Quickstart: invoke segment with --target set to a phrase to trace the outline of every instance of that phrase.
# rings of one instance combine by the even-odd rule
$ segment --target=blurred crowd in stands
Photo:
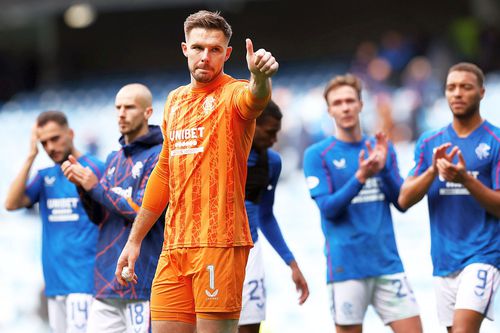
[[[304,148],[335,132],[333,121],[327,114],[323,93],[324,86],[334,75],[350,72],[360,77],[364,81],[362,126],[367,134],[383,129],[397,145],[412,142],[425,130],[438,127],[450,121],[451,117],[443,94],[443,81],[450,65],[459,61],[471,61],[480,66],[486,74],[486,95],[482,105],[482,115],[494,124],[500,127],[500,112],[495,112],[500,105],[500,32],[498,27],[482,27],[473,19],[457,19],[445,34],[436,36],[419,33],[414,35],[393,30],[387,31],[376,40],[361,41],[349,58],[332,56],[328,61],[303,60],[299,63],[283,61],[278,74],[274,77],[273,98],[284,112],[281,135],[276,148],[282,152],[284,163],[283,178],[291,174],[291,169],[301,168]],[[28,149],[30,128],[38,113],[45,110],[60,110],[68,114],[71,127],[75,129],[77,146],[85,146],[87,151],[103,159],[106,153],[118,147],[114,110],[114,97],[118,89],[126,83],[140,82],[150,87],[154,97],[154,114],[152,123],[160,124],[164,102],[169,91],[179,85],[190,83],[184,67],[177,72],[163,72],[95,77],[36,88],[33,84],[22,84],[25,90],[6,100],[2,101],[23,78],[17,77],[16,70],[25,65],[32,69],[26,72],[31,79],[24,81],[34,83],[34,73],[36,65],[32,62],[18,63],[14,57],[3,54],[0,49],[0,120],[4,126],[0,135],[8,142],[2,149],[3,160],[0,164],[0,173],[10,176],[16,173],[22,151]],[[11,177],[1,177],[0,189],[4,190],[10,182]],[[245,71],[226,71],[237,78]],[[35,286],[24,293],[32,295]],[[2,322],[7,322],[12,318],[4,317]],[[24,282],[21,278],[16,276],[17,281]]]
[[[500,93],[500,31],[494,27],[480,28],[476,21],[467,19],[457,19],[446,34],[434,37],[420,32],[414,35],[388,30],[376,40],[366,40],[359,43],[351,57],[344,59],[333,57],[327,61],[282,62],[280,70],[274,79],[273,99],[281,106],[285,114],[279,148],[293,161],[293,165],[300,168],[303,149],[312,143],[334,132],[334,126],[326,111],[326,105],[323,98],[323,87],[333,75],[349,72],[358,75],[364,82],[363,128],[368,134],[381,129],[395,142],[411,142],[427,129],[437,127],[450,119],[443,97],[443,80],[450,65],[458,61],[472,61],[479,65],[487,75],[486,89],[488,99]],[[177,72],[162,72],[92,78],[71,82],[63,82],[56,86],[42,88],[33,92],[19,93],[0,106],[0,113],[19,112],[37,113],[49,109],[58,109],[68,113],[71,118],[99,117],[106,125],[106,119],[111,119],[115,93],[121,85],[131,82],[140,82],[149,86],[154,94],[157,122],[161,121],[161,111],[169,90],[181,84],[187,84],[189,79],[182,68]],[[83,134],[88,143],[88,150],[94,153],[98,152],[99,145],[115,139],[115,135],[97,131],[96,127]],[[237,68],[235,73],[228,70],[229,74],[239,77],[240,73]]]

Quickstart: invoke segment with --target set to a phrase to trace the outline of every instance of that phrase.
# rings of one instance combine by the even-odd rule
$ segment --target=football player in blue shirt
[[[264,269],[262,260],[261,245],[258,239],[258,230],[260,229],[266,238],[283,260],[291,269],[293,282],[300,293],[299,304],[303,304],[309,296],[309,291],[307,283],[292,253],[289,249],[284,239],[274,214],[273,209],[276,187],[281,171],[281,158],[279,154],[270,148],[277,140],[277,134],[281,127],[282,114],[277,104],[271,100],[262,113],[256,120],[256,127],[253,139],[252,146],[248,160],[248,169],[245,190],[245,205],[254,246],[250,252],[246,268],[246,272],[243,290],[242,308],[239,323],[239,333],[259,333],[260,323],[265,320],[266,304],[266,297],[264,275]]]
[[[431,254],[433,262],[439,321],[451,332],[479,332],[483,318],[493,319],[493,300],[499,284],[500,244],[500,226],[499,222],[500,210],[500,130],[480,116],[480,102],[485,93],[484,76],[481,69],[470,63],[459,63],[450,68],[446,79],[445,94],[453,116],[453,122],[440,129],[424,133],[418,140],[415,150],[415,164],[404,183],[398,200],[400,205],[406,209],[419,201],[427,194],[431,228]]]
[[[390,326],[395,333],[422,332],[418,306],[405,274],[396,245],[390,209],[391,203],[399,209],[397,201],[402,180],[399,174],[394,148],[382,133],[370,138],[362,133],[359,115],[363,105],[361,99],[361,80],[350,74],[334,77],[326,86],[324,94],[329,113],[335,121],[337,134],[310,146],[304,153],[304,170],[310,193],[320,210],[322,229],[326,239],[325,250],[327,261],[327,277],[332,313],[338,333],[360,333],[366,309],[371,304],[386,325]]]
[[[82,153],[73,146],[74,131],[69,127],[65,114],[58,111],[46,111],[39,115],[32,130],[30,154],[10,187],[5,204],[6,210],[14,210],[39,204],[42,221],[42,262],[45,285],[45,293],[48,299],[49,324],[54,333],[86,332],[88,314],[93,297],[93,277],[98,229],[89,219],[82,205],[76,186],[65,178],[59,166],[71,153],[77,161],[100,176],[104,168],[103,164],[94,157]],[[38,153],[37,142],[40,142],[49,157],[54,161],[55,165],[38,171],[36,175],[31,181],[27,182],[32,165]]]
[[[135,272],[139,278],[135,277],[133,282],[122,286],[115,277],[115,269],[120,254],[127,240],[143,198],[145,187],[150,174],[156,164],[163,142],[163,138],[160,127],[155,125],[148,125],[148,121],[152,114],[152,95],[148,88],[141,84],[130,84],[121,88],[116,96],[115,103],[119,130],[122,135],[119,141],[122,147],[108,156],[104,176],[100,178],[89,169],[84,168],[71,157],[61,167],[68,178],[84,189],[85,207],[91,219],[100,225],[99,232],[95,276],[95,299],[90,314],[87,333],[109,333],[113,332],[144,333],[151,331],[149,302],[152,282],[163,243],[164,215],[158,219],[145,238],[135,268]]]

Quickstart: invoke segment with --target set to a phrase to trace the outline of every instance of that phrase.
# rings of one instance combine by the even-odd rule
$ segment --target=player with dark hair
[[[151,286],[162,245],[164,228],[163,220],[159,219],[146,236],[136,267],[136,273],[142,277],[137,283],[126,286],[119,284],[115,277],[115,265],[125,244],[142,201],[147,181],[152,170],[157,162],[163,139],[160,127],[155,125],[148,125],[148,121],[152,114],[152,95],[148,88],[141,84],[128,84],[120,89],[116,96],[115,104],[119,129],[122,135],[119,141],[122,147],[107,157],[105,175],[100,178],[88,168],[84,168],[71,157],[62,165],[65,175],[83,189],[86,209],[91,219],[99,225],[99,233],[95,274],[95,299],[89,317],[87,333],[109,333],[113,332],[142,333],[150,332],[150,301]]]
[[[396,333],[422,332],[418,306],[408,282],[397,250],[390,207],[391,203],[400,210],[397,200],[402,182],[398,168],[395,150],[382,133],[370,138],[362,133],[359,116],[363,105],[361,98],[361,81],[355,76],[349,74],[333,78],[326,86],[324,94],[330,116],[335,120],[337,134],[308,147],[304,157],[304,170],[310,192],[320,211],[323,232],[326,238],[325,251],[327,262],[327,280],[333,316],[338,333],[361,333],[366,308],[371,304],[384,323]]]
[[[431,229],[431,253],[434,270],[436,295],[439,321],[448,328],[448,332],[479,332],[484,317],[493,320],[493,302],[500,280],[499,266],[500,262],[500,130],[480,116],[480,103],[485,93],[484,76],[480,68],[470,63],[459,63],[449,68],[445,88],[445,94],[454,119],[450,124],[440,129],[424,133],[419,139],[416,145],[414,158],[415,164],[402,187],[398,203],[407,209],[419,201],[427,194]]]
[[[142,206],[117,266],[116,277],[126,283],[121,277],[122,268],[127,267],[133,273],[143,237],[168,203],[164,247],[158,266],[152,289],[151,309],[153,330],[157,332],[192,332],[196,329],[199,333],[224,332],[236,332],[240,315],[242,290],[248,253],[253,244],[244,205],[244,190],[248,157],[255,128],[255,120],[266,106],[271,96],[271,76],[278,70],[278,64],[272,55],[263,49],[254,52],[251,40],[246,39],[247,63],[250,74],[250,81],[237,80],[224,73],[223,68],[232,51],[230,45],[231,27],[219,13],[200,11],[186,18],[184,28],[186,41],[181,44],[191,75],[191,83],[176,89],[169,94],[165,107],[163,125],[165,139],[159,160],[148,182]]]
[[[260,229],[266,238],[283,260],[292,270],[292,279],[300,293],[299,304],[303,304],[309,296],[309,291],[307,283],[292,253],[287,246],[273,212],[273,208],[276,188],[281,171],[281,158],[279,154],[270,148],[276,142],[278,133],[281,127],[282,114],[277,104],[271,101],[256,121],[256,128],[248,161],[248,171],[245,189],[245,205],[249,221],[250,229],[254,246],[250,252],[246,268],[245,280],[243,290],[243,302],[239,325],[239,333],[259,333],[260,323],[265,320],[266,304],[266,298],[264,272],[260,242],[258,240],[258,230]]]
[[[98,229],[89,219],[83,208],[76,187],[64,177],[59,165],[71,154],[80,163],[100,176],[104,168],[102,163],[92,156],[80,153],[73,145],[74,134],[64,113],[57,111],[46,111],[39,114],[31,134],[31,148],[27,159],[10,187],[5,204],[6,210],[14,210],[39,204],[42,223],[42,262],[45,284],[45,293],[48,299],[49,324],[54,333],[67,333],[86,332],[88,314],[92,302],[93,286],[93,273],[95,261]],[[38,152],[37,144],[39,141],[55,165],[38,171],[35,177],[28,182],[29,174]]]

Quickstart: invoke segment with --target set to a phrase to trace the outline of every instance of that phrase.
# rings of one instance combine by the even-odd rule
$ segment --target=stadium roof
[[[28,25],[37,20],[61,14],[72,5],[79,3],[92,5],[98,12],[121,11],[127,11],[140,9],[174,7],[190,7],[203,5],[209,8],[214,7],[221,8],[227,10],[236,10],[250,0],[85,0],[79,1],[57,0],[1,0],[0,7],[0,29],[9,29],[22,27]]]

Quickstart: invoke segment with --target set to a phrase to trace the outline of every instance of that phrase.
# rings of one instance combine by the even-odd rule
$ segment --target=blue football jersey
[[[94,285],[96,298],[101,299],[112,298],[129,300],[133,299],[148,300],[150,296],[152,282],[162,248],[164,232],[164,215],[161,216],[146,235],[141,245],[141,250],[135,265],[135,272],[138,277],[138,284],[129,283],[127,287],[120,285],[115,276],[116,263],[127,241],[134,221],[143,198],[144,193],[149,176],[157,162],[162,145],[163,139],[160,127],[155,125],[150,125],[148,133],[127,144],[123,136],[120,139],[121,149],[110,154],[107,159],[105,173],[98,184],[85,195],[86,203],[85,208],[93,221],[99,224],[99,236],[97,242],[96,264]]]
[[[363,137],[362,141],[351,143],[341,141],[331,136],[311,146],[304,153],[304,171],[311,196],[317,204],[320,210],[322,230],[326,239],[325,250],[327,261],[327,282],[337,282],[352,279],[359,279],[402,272],[403,267],[397,250],[390,211],[390,203],[396,203],[402,181],[400,176],[394,149],[390,144],[385,168],[373,177],[366,180],[365,184],[361,184],[355,176],[359,162],[358,157],[361,150],[366,150],[365,141],[369,139],[374,146],[374,138]]]
[[[431,252],[435,276],[445,276],[475,262],[490,264],[499,268],[500,258],[500,230],[499,219],[486,211],[470,194],[467,189],[460,184],[446,181],[440,177],[436,177],[427,194],[431,228]],[[414,166],[408,175],[417,176],[423,173],[432,164],[433,150],[444,143],[450,143],[459,148],[465,160],[467,171],[486,186],[495,190],[500,189],[500,162],[499,158],[500,140],[500,129],[485,121],[480,126],[466,138],[458,137],[451,124],[439,130],[426,132],[418,140],[415,150]],[[459,157],[455,156],[453,163],[457,163]]]
[[[36,176],[29,183],[26,190],[26,194],[30,199],[32,204],[39,203],[40,212],[43,225],[42,230],[42,262],[45,284],[45,292],[47,296],[66,295],[70,293],[93,293],[93,279],[98,231],[97,226],[90,221],[82,206],[76,186],[66,179],[58,164],[48,168],[39,170]],[[88,155],[83,155],[77,160],[84,166],[90,167],[94,173],[100,176],[104,167],[103,163]]]
[[[284,239],[277,221],[274,214],[273,209],[276,188],[281,171],[281,158],[278,153],[268,148],[267,153],[268,178],[260,190],[261,194],[259,202],[253,202],[249,200],[245,200],[245,206],[247,213],[252,239],[254,243],[258,240],[258,230],[260,229],[268,241],[284,261],[288,264],[295,259],[288,247]],[[252,167],[256,165],[259,158],[258,153],[252,148],[248,160],[248,177],[252,171]]]

